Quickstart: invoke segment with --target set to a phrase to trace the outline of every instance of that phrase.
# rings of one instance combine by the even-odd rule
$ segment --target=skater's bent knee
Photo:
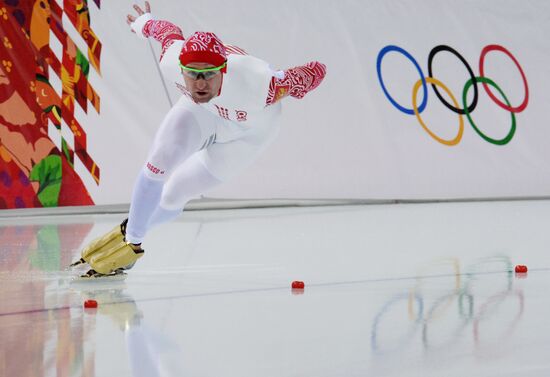
[[[149,179],[150,180],[158,181],[162,181],[164,182],[168,177],[168,172],[166,169],[156,165],[148,161],[142,170],[142,174],[141,175]]]

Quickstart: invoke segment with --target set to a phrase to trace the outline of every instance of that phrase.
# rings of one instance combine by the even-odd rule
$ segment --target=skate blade
[[[124,269],[118,269],[108,274],[105,274],[99,273],[92,269],[91,269],[81,276],[80,274],[80,278],[89,280],[96,279],[112,278],[114,277],[123,278],[127,275],[124,271]]]
[[[69,268],[72,268],[82,264],[88,263],[83,259],[82,258],[77,261],[76,261],[69,265]]]
[[[75,289],[81,291],[97,292],[102,290],[121,289],[126,289],[126,277],[129,276],[125,273],[112,273],[110,274],[97,274],[90,276],[85,274],[81,276],[79,275],[74,276],[70,281],[70,285]]]

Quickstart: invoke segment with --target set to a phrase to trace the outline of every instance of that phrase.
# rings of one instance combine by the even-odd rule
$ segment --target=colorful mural
[[[98,186],[100,181],[100,169],[88,153],[86,133],[81,124],[75,117],[75,106],[79,106],[87,114],[89,102],[96,112],[100,113],[100,98],[88,80],[90,68],[100,74],[101,43],[90,27],[90,19],[87,0],[63,0],[63,8],[54,0],[0,0],[0,209],[81,205],[94,205],[93,201],[81,178],[75,170],[75,156],[79,159]],[[64,29],[62,19],[64,14],[88,47],[86,55],[81,51]],[[62,46],[62,56],[56,56],[50,45],[50,38],[56,38]],[[50,80],[52,74],[56,75],[62,84],[61,93],[57,93]],[[66,140],[61,133],[62,126],[72,131],[71,140]],[[94,0],[95,6],[100,7],[100,0]],[[53,126],[58,132],[48,132]]]

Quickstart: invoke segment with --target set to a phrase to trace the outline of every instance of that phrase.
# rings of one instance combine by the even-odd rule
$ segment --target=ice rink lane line
[[[306,284],[305,291],[310,287],[322,287],[344,285],[351,285],[372,283],[398,281],[415,280],[419,278],[428,279],[433,279],[453,276],[477,276],[503,274],[514,274],[514,271],[488,271],[482,272],[455,274],[449,274],[427,275],[425,276],[419,275],[412,277],[390,278],[372,279],[341,282],[318,283]],[[283,287],[263,288],[226,291],[206,293],[190,294],[162,297],[149,298],[133,300],[124,300],[113,302],[99,303],[102,305],[109,305],[133,302],[137,303],[146,302],[152,302],[164,300],[172,300],[190,298],[246,293],[267,291],[290,290],[290,285]],[[0,317],[37,313],[75,309],[82,308],[82,306],[68,306],[30,310],[15,312],[0,313]],[[529,272],[541,272],[550,271],[550,268],[538,268],[534,269],[530,269]]]

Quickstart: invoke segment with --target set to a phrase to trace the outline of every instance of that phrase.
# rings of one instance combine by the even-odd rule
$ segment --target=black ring
[[[474,90],[474,95],[473,102],[468,107],[468,112],[471,113],[476,108],[478,99],[478,91],[477,82],[474,74],[471,68],[464,58],[455,50],[449,46],[445,45],[438,45],[431,50],[429,54],[428,61],[428,73],[430,78],[434,78],[432,72],[432,62],[434,57],[438,52],[443,51],[447,51],[451,53],[457,57],[465,66],[473,82]],[[457,108],[448,103],[439,92],[435,84],[431,84],[437,96],[442,103],[449,109],[456,113],[464,115],[467,113],[464,109]]]

